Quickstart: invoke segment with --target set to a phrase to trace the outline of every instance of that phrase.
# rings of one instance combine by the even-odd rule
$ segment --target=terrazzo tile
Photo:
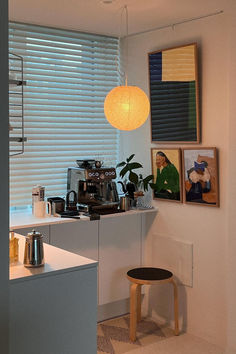
[[[97,328],[97,335],[100,336],[104,336],[104,334],[101,328],[102,327],[98,325]]]
[[[132,351],[138,348],[142,349],[143,348],[147,347],[153,343],[157,343],[158,342],[174,335],[173,330],[160,326],[155,322],[148,318],[144,318],[137,326],[137,338],[135,342],[131,342],[129,338],[129,315],[119,317],[115,318],[105,321],[99,323],[97,332],[98,334],[98,354],[102,353],[117,354],[124,354]]]
[[[129,338],[129,329],[114,326],[104,325],[106,324],[101,324],[102,331],[103,331],[106,338],[108,338],[116,340],[122,342],[128,343],[132,343]],[[135,344],[140,345],[139,341],[137,340]]]
[[[128,329],[126,328],[128,328],[128,324],[126,320],[124,319],[128,316],[124,316],[115,318],[102,322],[98,323],[100,324],[104,324],[103,323],[110,326],[114,326],[124,328]]]
[[[97,350],[98,350],[104,353],[115,354],[115,352],[109,338],[108,338],[101,336],[97,336]]]
[[[111,341],[115,352],[115,354],[123,354],[131,351],[137,348],[140,348],[140,346],[133,343],[126,343],[113,340]]]

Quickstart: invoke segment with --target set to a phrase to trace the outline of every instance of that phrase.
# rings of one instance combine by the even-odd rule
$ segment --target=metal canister
[[[124,196],[120,197],[120,209],[124,211],[128,211],[130,208],[130,198],[127,196]]]
[[[42,234],[33,230],[32,232],[28,233],[25,239],[25,243],[24,262],[24,266],[27,267],[40,267],[44,265],[44,255],[43,242],[42,238],[43,238]]]
[[[33,186],[32,193],[32,214],[34,210],[34,203],[40,201],[44,201],[45,191],[45,187],[43,187],[39,185],[38,185],[34,187]]]

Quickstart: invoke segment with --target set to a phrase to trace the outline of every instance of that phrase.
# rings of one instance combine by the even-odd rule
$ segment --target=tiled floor
[[[156,323],[149,319],[144,319],[138,324],[137,329],[137,339],[134,343],[129,340],[129,316],[124,316],[118,318],[112,319],[98,324],[97,337],[98,347],[98,354],[104,353],[115,354],[120,354],[127,353],[135,349],[139,348],[143,348],[153,343],[156,343],[170,337],[174,336],[173,330],[163,327],[158,326]]]
[[[223,354],[223,351],[219,348],[201,339],[186,333],[175,337],[173,330],[163,327],[158,326],[156,323],[149,319],[144,319],[138,324],[137,331],[137,339],[135,343],[130,342],[129,337],[129,316],[118,317],[98,324],[98,328],[97,332],[98,338],[98,354],[102,354],[106,353],[113,354],[179,354]]]
[[[224,354],[225,352],[221,349],[216,346],[209,343],[197,337],[185,333],[179,336],[175,336],[167,339],[163,341],[151,344],[145,347],[134,350],[128,353],[131,354]]]

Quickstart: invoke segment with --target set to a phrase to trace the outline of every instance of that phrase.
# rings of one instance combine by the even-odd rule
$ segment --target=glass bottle
[[[19,240],[14,235],[14,231],[10,231],[9,249],[9,253],[10,263],[11,264],[18,262],[18,250],[19,246],[18,244]]]

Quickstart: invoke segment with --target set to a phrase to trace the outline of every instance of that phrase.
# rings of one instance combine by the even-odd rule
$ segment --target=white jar
[[[45,187],[39,186],[41,185],[37,185],[33,187],[32,192],[32,213],[34,213],[34,203],[40,201],[44,201],[45,191]]]

